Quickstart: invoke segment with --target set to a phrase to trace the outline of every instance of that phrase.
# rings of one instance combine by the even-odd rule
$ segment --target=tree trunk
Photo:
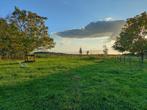
[[[123,57],[124,55],[124,64],[126,62],[126,58],[124,53]]]
[[[144,61],[144,53],[142,51],[141,56],[141,62],[143,65]]]
[[[28,62],[28,52],[26,50],[25,53],[24,52],[25,55],[24,57],[25,59],[24,58],[25,62]]]

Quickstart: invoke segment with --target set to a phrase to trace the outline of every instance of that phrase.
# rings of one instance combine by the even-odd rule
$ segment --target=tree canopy
[[[5,19],[0,19],[0,50],[1,56],[20,56],[26,55],[30,52],[39,47],[43,47],[47,49],[53,48],[55,44],[53,40],[49,35],[48,31],[48,27],[45,25],[45,21],[48,19],[45,17],[39,16],[39,15],[30,11],[22,10],[16,7],[15,8],[15,9],[10,16]]]
[[[135,54],[139,54],[141,57],[143,63],[143,61],[144,51],[147,50],[147,37],[146,39],[147,35],[147,13],[145,12],[142,13],[132,18],[127,19],[126,23],[124,27],[121,32],[119,37],[117,37],[115,44],[114,43],[113,48],[117,50],[122,52],[127,51]]]

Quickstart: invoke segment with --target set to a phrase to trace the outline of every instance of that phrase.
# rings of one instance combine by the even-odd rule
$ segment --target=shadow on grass
[[[18,62],[10,63],[9,62],[7,63],[0,64],[0,66],[6,66],[19,64]]]
[[[99,62],[99,66],[97,61],[97,63],[90,65],[82,66],[78,68],[72,69],[67,71],[63,71],[44,77],[36,79],[34,79],[31,81],[19,84],[15,86],[10,86],[0,87],[0,110],[136,110],[140,109],[140,108],[145,110],[144,105],[138,103],[139,101],[137,96],[132,99],[133,96],[131,95],[134,91],[130,89],[129,84],[134,82],[126,82],[130,76],[130,74],[123,76],[124,72],[116,67],[113,72],[111,67],[110,69],[108,66],[109,64],[105,65],[105,62]],[[123,82],[116,82],[119,78],[123,80],[125,81]],[[105,72],[107,66],[107,72],[106,70]],[[128,88],[124,88],[127,86]],[[113,75],[110,74],[112,73]]]

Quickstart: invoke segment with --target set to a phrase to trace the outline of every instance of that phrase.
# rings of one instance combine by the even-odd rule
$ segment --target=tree
[[[48,49],[53,48],[55,44],[52,38],[51,39],[48,33],[48,28],[45,24],[45,22],[47,19],[46,17],[42,17],[32,12],[24,10],[20,10],[19,8],[15,7],[15,9],[11,15],[5,19],[0,18],[0,56],[3,56],[8,58],[12,57],[21,56],[23,57],[25,54],[25,56],[30,52],[39,47],[42,47]]]
[[[143,64],[144,58],[144,51],[147,50],[147,38],[146,40],[147,32],[147,13],[145,12],[142,13],[132,18],[127,19],[126,23],[120,34],[119,38],[117,38],[115,43],[113,47],[115,49],[123,52],[126,51],[130,52],[134,54],[139,54],[141,57],[141,61]]]
[[[48,33],[48,28],[49,27],[45,26],[45,21],[48,18],[40,16],[37,14],[29,11],[23,10],[18,9],[20,8],[15,7],[15,9],[11,16],[9,17],[8,18],[9,23],[15,24],[16,26],[19,30],[20,34],[19,39],[21,43],[21,49],[24,53],[26,55],[30,52],[34,50],[34,49],[39,47],[52,48],[54,47],[55,43],[54,44],[52,37],[51,39]]]
[[[82,48],[79,49],[79,54],[82,55]]]
[[[108,54],[108,49],[106,45],[104,45],[104,47],[103,52],[106,57]]]
[[[86,51],[87,55],[89,55],[89,50]]]

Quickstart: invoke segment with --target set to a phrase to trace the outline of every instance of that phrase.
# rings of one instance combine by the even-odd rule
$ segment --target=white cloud
[[[108,21],[110,21],[115,20],[111,17],[107,17],[103,20]]]

